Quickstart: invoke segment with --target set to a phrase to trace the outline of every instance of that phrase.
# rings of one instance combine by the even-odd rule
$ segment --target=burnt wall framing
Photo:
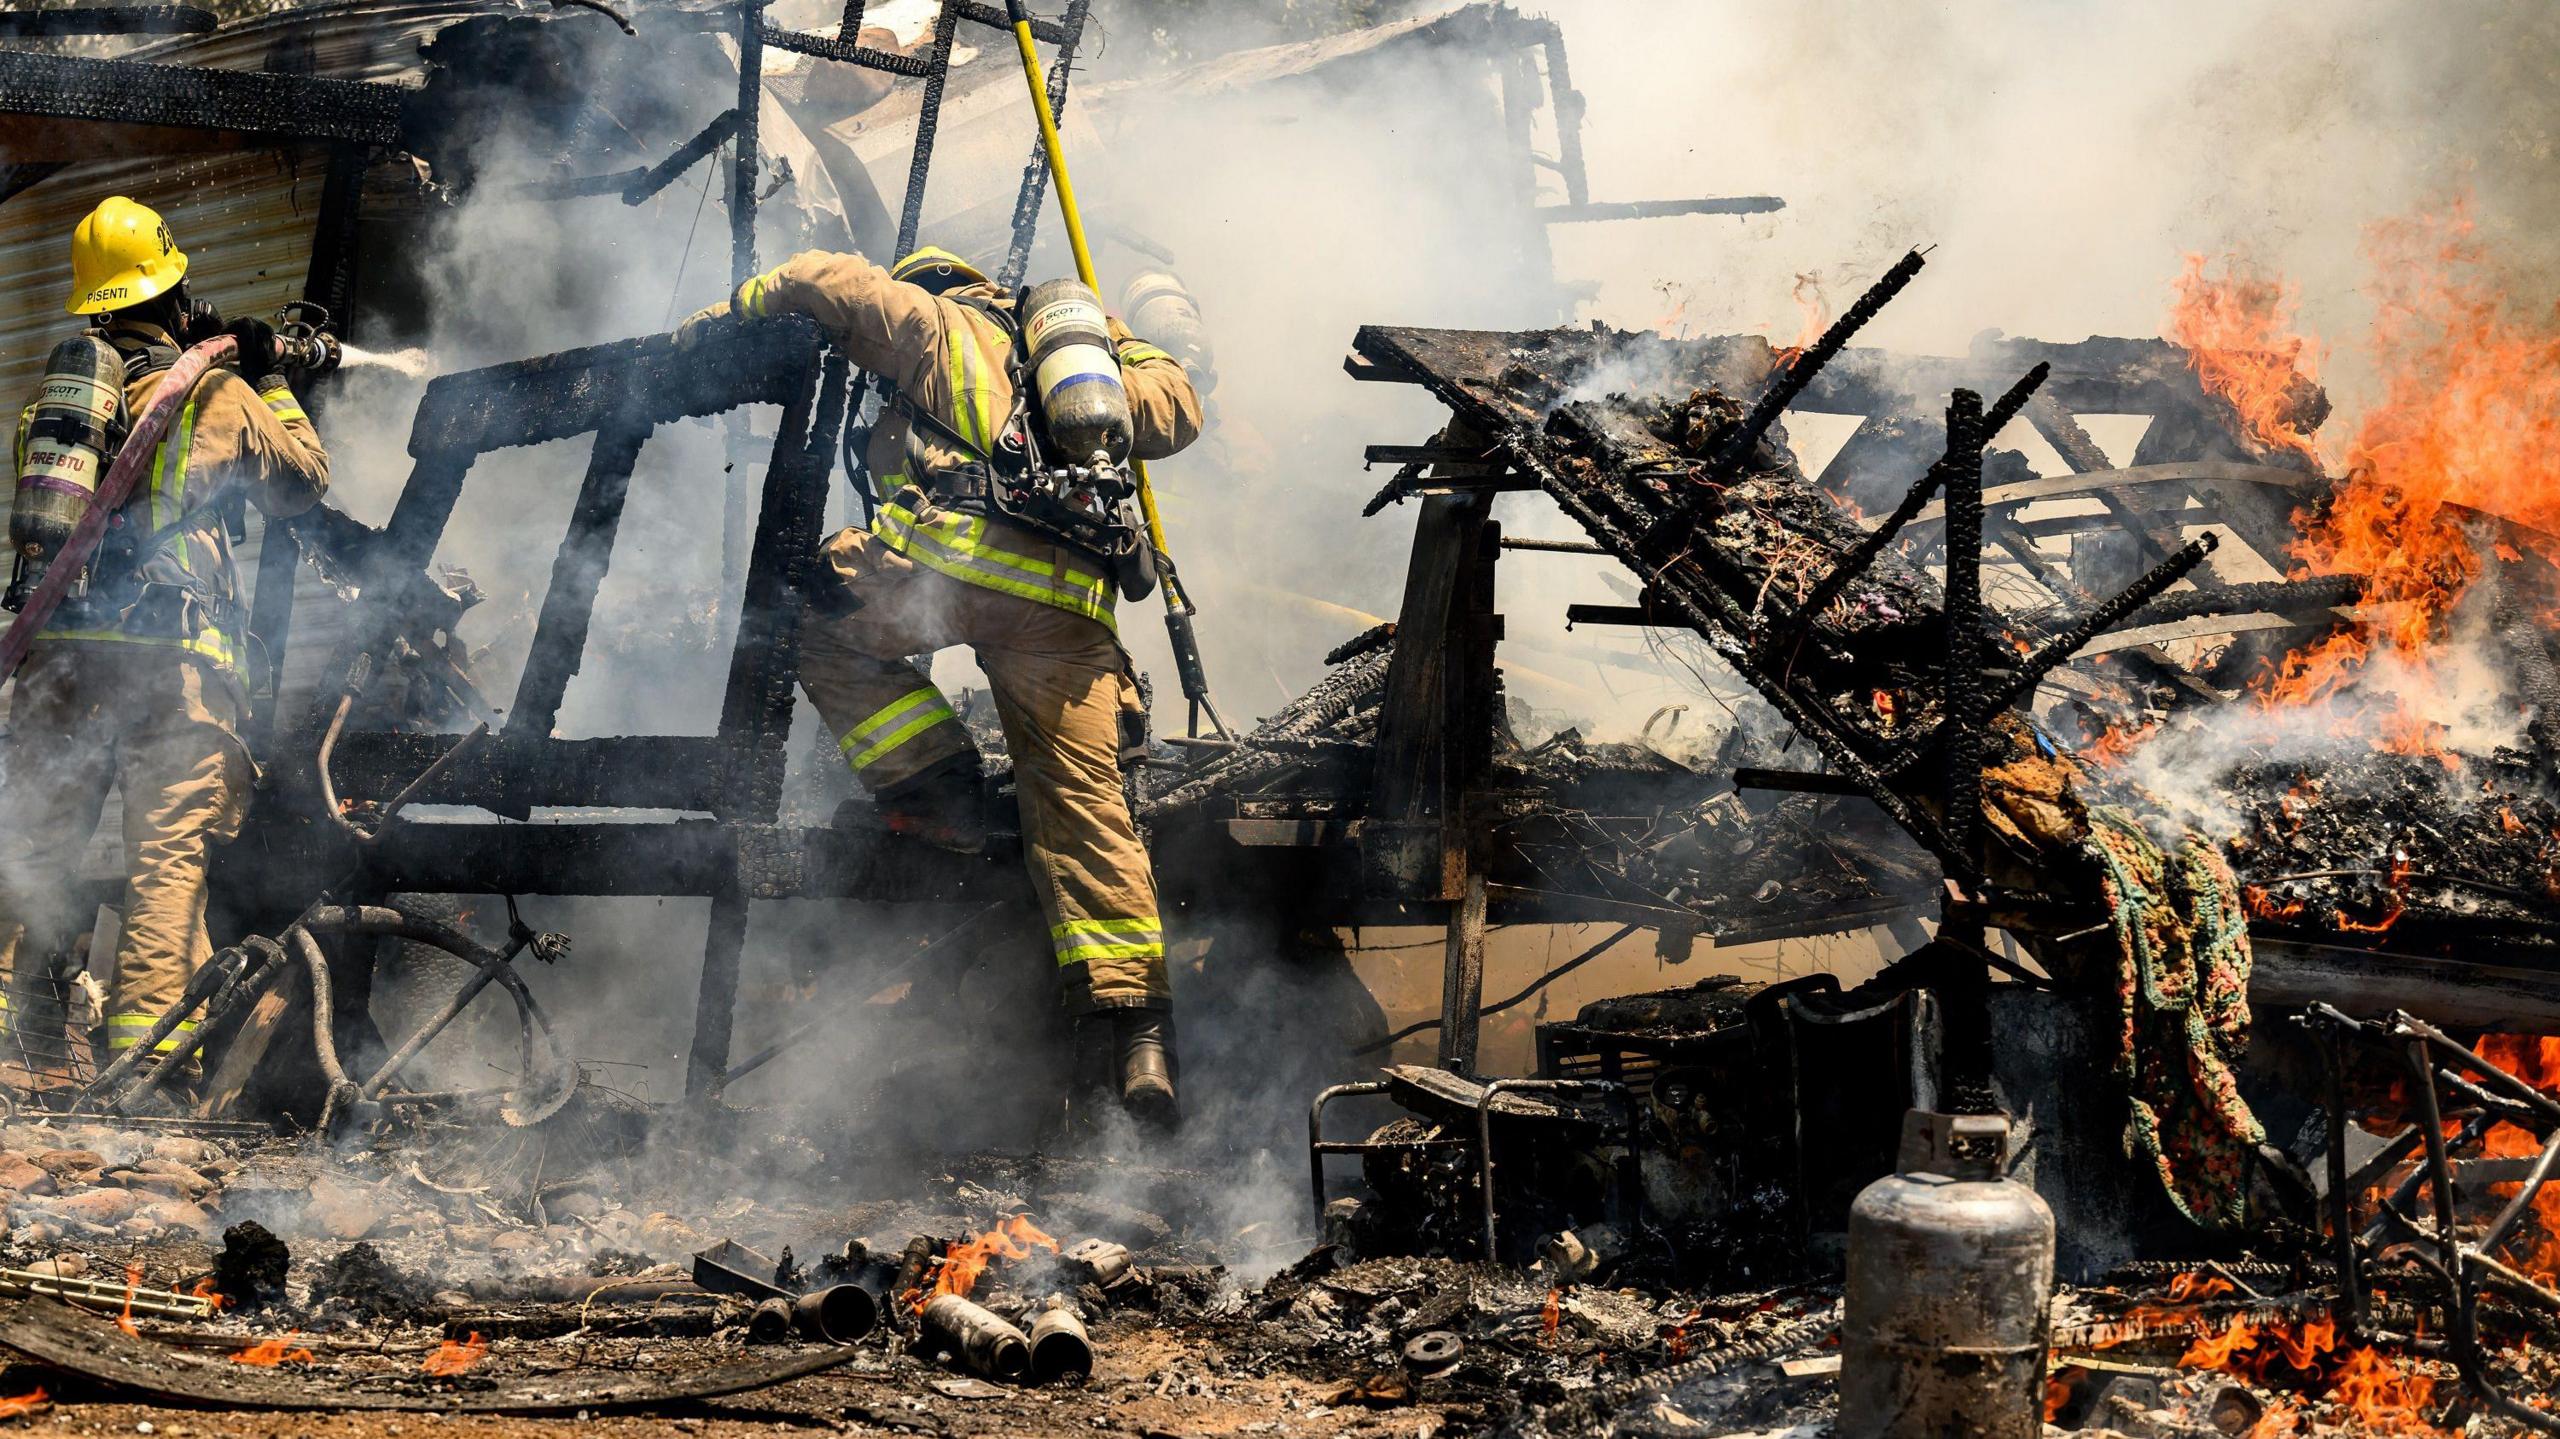
[[[334,670],[356,691],[441,593],[426,573],[478,458],[490,452],[592,434],[593,447],[504,730],[481,744],[448,735],[350,733],[330,772],[349,803],[386,802],[459,745],[471,746],[416,797],[526,815],[535,805],[703,812],[707,821],[557,827],[497,823],[395,824],[361,852],[362,885],[385,891],[699,894],[713,900],[689,1074],[690,1092],[703,1093],[725,1072],[737,968],[750,898],[797,889],[806,860],[774,861],[779,809],[793,699],[804,573],[816,552],[836,440],[844,420],[845,364],[804,320],[791,319],[730,328],[680,352],[668,336],[625,341],[439,378],[422,397],[407,445],[415,466],[387,525],[364,546],[360,605]],[[596,595],[610,564],[629,477],[656,426],[763,403],[783,412],[765,474],[718,726],[713,736],[642,735],[569,742],[551,734],[561,697],[582,663]],[[329,830],[275,815],[251,852],[295,851]]]

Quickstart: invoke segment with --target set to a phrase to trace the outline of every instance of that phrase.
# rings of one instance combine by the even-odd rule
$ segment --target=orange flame
[[[2277,278],[2259,275],[2243,264],[2225,260],[2220,277],[2207,276],[2205,256],[2191,252],[2175,285],[2176,297],[2166,329],[2168,339],[2187,349],[2203,389],[2232,406],[2247,436],[2267,449],[2318,461],[2310,436],[2299,424],[2301,403],[2318,374],[2320,351],[2295,328],[2298,288]]]
[[[422,1372],[432,1376],[447,1377],[463,1373],[485,1356],[489,1348],[488,1342],[477,1332],[472,1331],[465,1342],[457,1343],[447,1338],[436,1351],[426,1356],[421,1365]]]
[[[2560,1094],[2560,1038],[2507,1034],[2485,1034],[2474,1048],[2481,1058],[2543,1092]],[[2560,1282],[2560,1186],[2547,1185],[2537,1193],[2532,1209],[2539,1232],[2532,1251],[2522,1257],[2517,1266],[2545,1283]],[[2491,1127],[2482,1138],[2485,1155],[2494,1158],[2521,1158],[2538,1154],[2541,1144],[2523,1128],[2504,1122]],[[2520,1191],[2519,1184],[2491,1185],[2492,1193],[2504,1201]]]
[[[49,1400],[48,1392],[40,1387],[22,1395],[0,1398],[0,1419],[16,1418],[31,1414],[47,1407]]]
[[[199,1280],[188,1292],[188,1296],[209,1301],[217,1311],[230,1306],[235,1302],[214,1288],[212,1277],[208,1276]]]
[[[2436,1380],[2407,1370],[2370,1347],[2339,1348],[2334,1320],[2324,1317],[2288,1327],[2235,1318],[2219,1333],[2199,1337],[2180,1358],[2180,1366],[2224,1371],[2258,1383],[2274,1383],[2325,1394],[2355,1421],[2354,1433],[2442,1435],[2424,1413],[2433,1400]],[[2251,1434],[2293,1433],[2293,1411],[2285,1410],[2281,1427],[2270,1427],[2278,1412],[2272,1409]]]
[[[145,1271],[139,1264],[128,1264],[126,1271],[126,1288],[121,1312],[116,1322],[119,1329],[128,1336],[141,1337],[132,1317],[132,1304]]]
[[[262,1341],[229,1356],[233,1363],[261,1367],[273,1367],[283,1364],[312,1362],[314,1355],[306,1348],[288,1348],[289,1342],[299,1330],[290,1330],[283,1336]]]
[[[1542,1311],[1541,1322],[1541,1342],[1552,1344],[1558,1335],[1561,1317],[1561,1288],[1551,1288],[1548,1292]]]
[[[1791,297],[1800,311],[1801,323],[1798,335],[1789,345],[1777,348],[1773,354],[1776,367],[1781,370],[1791,367],[1800,356],[1821,337],[1828,325],[1828,307],[1817,276],[1811,273],[1799,273],[1791,289]]]
[[[2389,653],[2417,667],[2411,682],[2390,685],[2391,694],[2354,697],[2349,713],[2369,712],[2382,748],[2445,758],[2441,727],[2418,716],[2411,703],[2443,688],[2424,668],[2452,610],[2490,562],[2482,549],[2515,554],[2512,543],[2474,533],[2466,511],[2482,512],[2537,530],[2560,530],[2560,315],[2518,316],[2494,281],[2464,202],[2441,214],[2408,216],[2373,227],[2366,244],[2378,309],[2371,349],[2384,389],[2335,458],[2345,477],[2323,509],[2296,516],[2304,532],[2293,553],[2297,575],[2355,574],[2366,577],[2365,602],[2386,607],[2378,618],[2289,655],[2252,681],[2267,705],[2337,701],[2378,653]],[[2205,277],[2201,260],[2190,257],[2169,334],[2194,348],[2200,380],[2237,410],[2254,440],[2313,459],[2309,438],[2291,426],[2280,402],[2295,386],[2286,370],[2317,355],[2316,345],[2295,331],[2289,287],[2249,277]]]
[[[934,1288],[910,1291],[907,1298],[913,1311],[920,1313],[929,1299],[945,1294],[965,1297],[972,1293],[980,1276],[994,1260],[1018,1261],[1029,1257],[1034,1246],[1055,1253],[1060,1249],[1058,1241],[1038,1228],[1026,1214],[1015,1214],[1001,1221],[998,1226],[967,1242],[949,1243]]]

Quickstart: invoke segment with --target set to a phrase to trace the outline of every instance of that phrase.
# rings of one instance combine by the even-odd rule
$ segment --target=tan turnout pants
[[[125,885],[122,922],[103,1027],[109,1058],[141,1041],[212,951],[205,927],[209,849],[238,833],[252,786],[252,766],[238,737],[237,691],[210,667],[167,648],[129,644],[39,645],[18,673],[0,765],[0,963],[6,963],[11,1018],[47,1040],[60,1035],[62,982],[45,961],[87,926],[89,914],[75,912],[79,862],[97,827],[110,786],[121,786]],[[191,1022],[161,1046],[175,1049]]]
[[[987,674],[1013,762],[1027,864],[1043,908],[1070,1013],[1121,1007],[1165,1007],[1169,1002],[1162,929],[1149,862],[1127,808],[1119,769],[1123,715],[1139,705],[1127,660],[1109,626],[1081,614],[969,584],[918,565],[859,528],[840,531],[825,544],[820,584],[839,588],[811,605],[802,628],[801,682],[862,784],[877,796],[974,747],[946,698],[908,657],[968,643]]]

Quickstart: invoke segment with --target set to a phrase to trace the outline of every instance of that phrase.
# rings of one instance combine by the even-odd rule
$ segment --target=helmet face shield
[[[892,279],[915,284],[931,293],[939,294],[967,286],[991,283],[988,276],[960,256],[937,246],[924,245],[897,260],[889,270]]]
[[[176,246],[168,225],[157,212],[125,196],[113,196],[101,202],[75,229],[72,238],[73,285],[64,310],[73,315],[93,315],[124,309],[157,297],[175,287],[187,273],[188,259]]]

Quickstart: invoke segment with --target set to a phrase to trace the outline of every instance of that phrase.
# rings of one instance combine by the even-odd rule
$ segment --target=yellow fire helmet
[[[101,202],[75,229],[72,239],[73,287],[65,309],[70,314],[91,315],[125,308],[159,295],[175,286],[186,274],[189,260],[175,245],[168,226],[159,213],[125,196],[113,196]]]
[[[913,283],[935,294],[969,285],[991,283],[986,275],[967,260],[938,246],[924,245],[897,260],[890,269],[891,279]]]

